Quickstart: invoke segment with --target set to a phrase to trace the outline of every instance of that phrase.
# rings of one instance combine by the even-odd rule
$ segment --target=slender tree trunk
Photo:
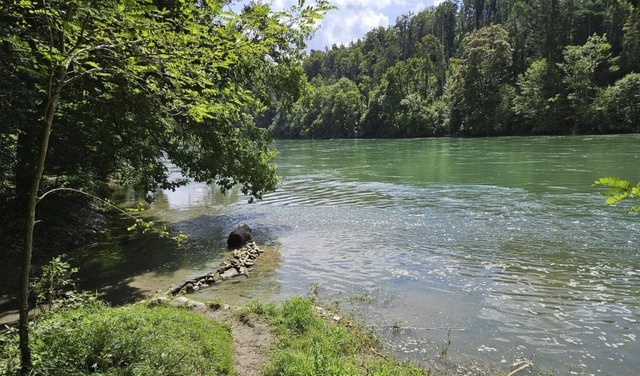
[[[40,140],[41,144],[38,152],[35,170],[32,181],[31,188],[27,200],[27,207],[25,233],[25,240],[21,274],[20,282],[19,301],[20,305],[19,310],[19,344],[21,355],[21,374],[26,375],[30,373],[32,365],[28,323],[29,319],[29,281],[30,277],[31,261],[33,250],[33,237],[36,220],[35,219],[36,206],[38,199],[38,191],[43,175],[50,136],[55,111],[63,84],[63,80],[66,74],[66,67],[60,66],[55,74],[53,90],[49,93],[45,106],[45,123]]]
[[[27,205],[29,192],[30,192],[35,170],[34,165],[36,160],[37,146],[37,136],[40,129],[36,129],[32,126],[28,127],[24,126],[18,134],[16,156],[16,164],[14,170],[14,179],[16,195],[17,207],[20,213],[25,213]],[[32,118],[31,121],[38,121]]]

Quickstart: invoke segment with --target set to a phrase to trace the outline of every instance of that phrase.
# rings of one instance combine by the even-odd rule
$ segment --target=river
[[[621,375],[640,373],[640,257],[640,216],[628,213],[626,204],[607,206],[591,185],[599,176],[616,176],[635,181],[640,180],[640,135],[459,139],[276,141],[280,153],[277,162],[281,183],[278,189],[252,205],[237,190],[223,195],[201,184],[192,184],[172,192],[160,192],[149,212],[191,237],[179,251],[160,241],[132,241],[123,249],[96,250],[92,257],[104,267],[122,270],[123,282],[111,287],[133,297],[167,286],[215,267],[224,255],[226,235],[241,221],[253,228],[256,240],[271,252],[248,277],[197,292],[196,297],[207,300],[219,296],[239,304],[251,298],[278,300],[313,289],[326,301],[338,300],[344,309],[354,309],[380,336],[387,350],[424,364],[442,353],[448,337],[452,343],[445,353],[451,359],[471,358],[507,369],[525,358],[534,362],[534,369],[567,374]]]

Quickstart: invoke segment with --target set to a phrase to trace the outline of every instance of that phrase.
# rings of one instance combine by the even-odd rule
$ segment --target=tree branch
[[[157,234],[163,237],[168,237],[168,233],[163,226],[158,228],[158,227],[153,226],[153,222],[146,222],[114,204],[108,200],[99,197],[89,193],[74,188],[60,187],[49,190],[41,195],[41,196],[37,198],[37,202],[42,201],[47,196],[52,193],[60,191],[68,191],[84,195],[112,208],[132,219],[136,222],[130,229],[134,229],[136,225],[142,224],[146,225],[143,234],[150,228]],[[179,244],[183,240],[188,237],[181,232],[179,232],[177,236],[171,238]]]
[[[125,210],[112,203],[108,200],[99,197],[94,195],[77,189],[65,187],[58,187],[60,188],[55,188],[48,191],[44,193],[38,198],[38,202],[42,201],[46,196],[52,193],[59,191],[68,191],[81,194],[96,200],[112,208],[117,210],[122,213],[134,220],[138,221],[139,219]]]

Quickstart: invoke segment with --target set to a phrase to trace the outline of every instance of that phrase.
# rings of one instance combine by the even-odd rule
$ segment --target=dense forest
[[[334,46],[323,51],[312,50],[302,64],[307,80],[304,95],[296,103],[282,102],[261,118],[261,126],[270,128],[277,138],[390,138],[401,137],[592,134],[634,132],[640,131],[640,7],[637,0],[449,0],[416,14],[404,14],[390,27],[373,29],[362,39],[345,46]]]

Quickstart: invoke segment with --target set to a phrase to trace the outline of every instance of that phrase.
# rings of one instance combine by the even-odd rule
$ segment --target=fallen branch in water
[[[529,362],[527,362],[522,365],[508,374],[507,376],[513,376],[517,373],[533,365],[533,363]]]

